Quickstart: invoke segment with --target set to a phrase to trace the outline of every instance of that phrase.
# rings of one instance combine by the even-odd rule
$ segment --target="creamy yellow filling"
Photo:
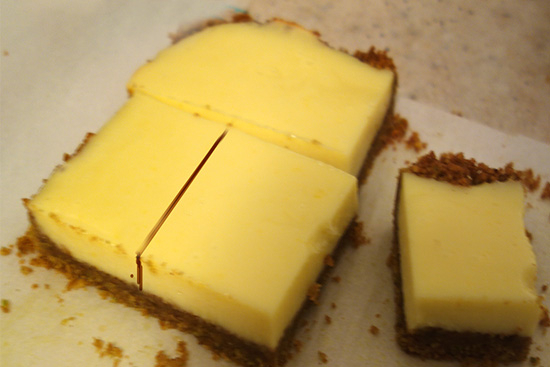
[[[394,76],[391,71],[375,69],[346,54],[332,49],[323,43],[312,33],[301,28],[278,21],[262,25],[251,23],[227,24],[208,28],[185,39],[158,54],[156,58],[139,69],[127,84],[131,93],[139,91],[190,112],[237,127],[246,132],[303,154],[328,163],[353,174],[357,174],[374,137],[380,126],[390,102]]]
[[[535,257],[525,231],[523,222],[524,206],[524,192],[520,182],[499,182],[468,187],[462,187],[417,176],[410,173],[403,173],[401,181],[398,220],[405,316],[408,329],[413,330],[424,327],[438,327],[450,330],[531,336],[539,320],[541,311],[535,288],[536,268]]]
[[[215,151],[142,256],[144,266],[143,283],[144,290],[253,342],[275,348],[288,325],[305,299],[308,288],[313,284],[323,266],[324,257],[331,252],[357,210],[356,178],[333,167],[263,141],[232,128]],[[135,255],[145,238],[176,194],[225,127],[164,104],[136,92],[123,108],[94,136],[80,153],[55,171],[41,190],[27,205],[40,230],[77,259],[126,281],[135,282],[136,268]]]

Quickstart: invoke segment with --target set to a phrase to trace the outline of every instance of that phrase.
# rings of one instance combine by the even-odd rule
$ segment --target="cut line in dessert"
[[[136,253],[137,277],[137,282],[140,292],[143,288],[143,270],[141,262],[141,256],[175,207],[199,173],[215,150],[228,133],[228,129],[225,129],[223,133],[218,137],[204,157],[177,194],[148,235],[140,248]]]

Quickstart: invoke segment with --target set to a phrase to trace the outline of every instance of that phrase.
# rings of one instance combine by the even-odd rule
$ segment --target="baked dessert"
[[[374,136],[391,113],[395,81],[392,63],[383,53],[357,53],[358,59],[331,49],[317,39],[317,35],[290,23],[278,21],[262,25],[252,22],[214,25],[181,41],[139,70],[129,83],[130,99],[97,134],[90,134],[81,147],[55,171],[36,195],[25,201],[31,223],[28,235],[56,268],[109,292],[118,300],[147,311],[167,325],[195,334],[199,341],[219,354],[244,366],[273,366],[285,363],[300,311],[307,303],[307,295],[322,274],[327,258],[333,253],[357,212],[357,176]],[[291,70],[288,74],[276,72],[257,83],[251,77],[221,78],[229,71],[224,63],[193,52],[204,51],[203,42],[210,48],[220,47],[235,74],[240,61],[258,73],[264,64],[264,71]],[[253,38],[261,51],[232,53],[222,45],[242,39],[249,48]],[[297,51],[313,73],[291,71]],[[278,70],[270,58],[287,45],[292,52],[276,56]],[[187,70],[195,64],[205,64],[207,73]],[[293,117],[283,125],[275,125],[287,115]],[[340,113],[346,119],[335,120]],[[331,118],[321,121],[324,113]]]
[[[354,175],[358,174],[367,152],[388,111],[394,90],[394,72],[389,69],[372,67],[345,53],[334,50],[319,40],[318,35],[291,23],[275,20],[265,24],[253,22],[228,23],[208,28],[183,39],[171,47],[160,52],[157,57],[140,68],[127,84],[130,95],[136,91],[150,95],[164,102],[215,121],[226,123],[258,137],[335,166]]]
[[[433,152],[400,172],[395,211],[395,243],[392,266],[394,273],[398,314],[397,322],[398,342],[406,352],[425,358],[459,360],[465,362],[476,360],[488,363],[520,361],[526,358],[533,333],[542,315],[540,300],[535,290],[536,270],[535,257],[523,224],[524,204],[524,188],[511,169],[492,169],[473,160],[465,159],[463,155],[444,154],[438,159]]]

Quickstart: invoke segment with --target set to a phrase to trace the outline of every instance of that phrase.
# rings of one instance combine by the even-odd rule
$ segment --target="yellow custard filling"
[[[412,331],[425,327],[436,327],[448,330],[531,336],[539,320],[541,311],[535,288],[536,272],[535,257],[524,228],[524,193],[522,185],[515,181],[488,183],[468,187],[464,187],[417,176],[411,173],[402,173],[398,215],[398,221],[405,317],[408,329]]]
[[[198,113],[206,118],[225,123],[263,139],[335,166],[354,175],[358,173],[368,150],[386,114],[393,90],[393,71],[376,69],[347,54],[332,49],[318,39],[315,34],[297,26],[280,21],[274,21],[266,24],[248,23],[236,23],[214,26],[186,38],[159,53],[156,58],[139,69],[127,84],[130,93],[141,92],[192,113]]]

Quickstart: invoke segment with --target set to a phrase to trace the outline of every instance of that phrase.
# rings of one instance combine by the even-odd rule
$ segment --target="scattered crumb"
[[[11,303],[10,301],[6,299],[2,299],[0,309],[1,307],[2,312],[7,313],[9,313],[11,310]]]
[[[351,237],[353,247],[356,248],[370,243],[370,239],[365,236],[364,233],[364,226],[363,222],[359,221],[355,221],[355,222],[350,229],[349,233],[350,239]]]
[[[36,289],[39,288],[39,285],[36,283],[32,284],[31,287],[32,289]]]
[[[159,326],[162,330],[166,330],[171,328],[169,324],[168,322],[167,324],[167,322],[160,319],[158,319],[158,322]]]
[[[550,182],[546,182],[541,194],[540,198],[544,200],[546,199],[550,199]]]
[[[27,254],[34,253],[36,250],[35,244],[33,242],[27,235],[20,237],[17,241],[17,247],[18,251],[17,255],[20,257]]]
[[[544,294],[548,289],[548,286],[549,285],[546,284],[542,285],[541,290]]]
[[[456,110],[452,110],[451,113],[454,115],[461,117],[463,117],[463,113],[460,111]]]
[[[326,354],[320,351],[318,351],[318,355],[320,363],[326,364],[327,362],[328,364],[328,358]]]
[[[97,291],[100,297],[105,300],[106,299],[107,299],[112,295],[107,291],[102,289],[98,289]]]
[[[332,322],[332,320],[330,316],[329,315],[325,315],[324,320],[325,318],[325,323],[327,324],[331,324]]]
[[[338,308],[337,307],[336,303],[332,302],[331,304],[331,308],[334,309]]]
[[[530,356],[529,361],[532,366],[539,366],[540,364],[540,357],[531,357]]]
[[[27,275],[33,272],[33,269],[31,267],[27,266],[21,266],[20,269],[21,273],[25,275]]]
[[[321,289],[321,284],[317,283],[314,283],[309,289],[307,293],[307,298],[315,304],[319,304],[319,297]]]
[[[334,276],[331,278],[333,282],[338,283],[342,282],[341,281],[341,277],[339,276]]]
[[[50,285],[46,283],[45,285],[44,283],[44,288],[46,289],[50,289]]]
[[[380,331],[380,329],[374,325],[371,325],[369,329],[369,332],[373,335],[379,335]]]
[[[334,259],[330,254],[326,256],[324,260],[324,264],[329,267],[334,267],[335,263],[334,264]]]
[[[9,52],[7,50],[3,50],[3,56],[9,56]]]
[[[11,254],[12,253],[12,249],[8,247],[1,247],[0,250],[0,255],[2,256],[6,256]]]
[[[376,318],[380,318],[381,316],[379,313],[375,315]]]
[[[423,142],[420,138],[417,132],[412,132],[410,136],[405,142],[407,148],[413,150],[418,153],[423,150],[427,148],[427,143]]]
[[[543,309],[543,314],[541,320],[539,321],[539,325],[546,328],[550,327],[550,315],[548,310],[546,307],[542,307]]]
[[[76,279],[71,279],[67,284],[65,288],[65,291],[69,291],[78,289],[86,287],[87,285],[86,281],[80,278],[74,278]]]
[[[301,351],[303,346],[303,342],[297,339],[296,338],[293,342],[294,349],[298,352],[300,352]]]
[[[178,355],[174,358],[169,358],[164,351],[159,351],[155,357],[156,363],[154,367],[186,367],[189,356],[185,341],[179,341],[177,348],[177,353]]]
[[[116,346],[110,342],[105,345],[105,342],[102,340],[97,338],[93,338],[94,340],[92,344],[96,349],[96,351],[99,355],[101,359],[106,356],[113,359],[113,367],[117,367],[123,357],[123,353],[122,349]]]

